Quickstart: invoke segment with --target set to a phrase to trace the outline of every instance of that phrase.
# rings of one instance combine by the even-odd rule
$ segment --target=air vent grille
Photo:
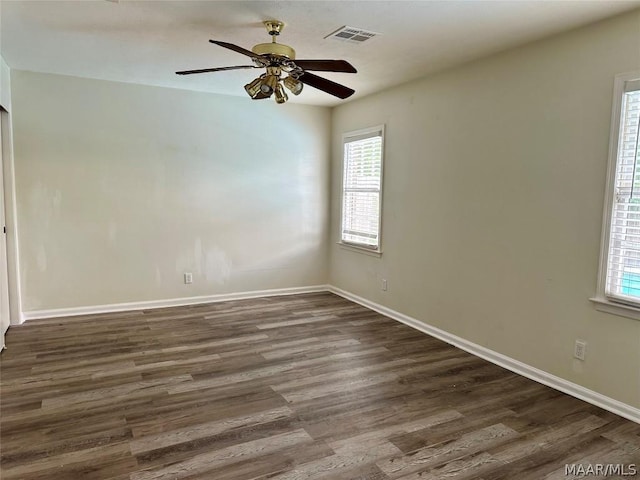
[[[356,27],[344,26],[324,37],[325,39],[330,38],[351,43],[362,43],[374,37],[379,34],[375,32],[364,30]]]

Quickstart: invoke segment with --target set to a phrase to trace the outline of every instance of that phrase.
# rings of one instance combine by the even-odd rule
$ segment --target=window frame
[[[342,134],[342,158],[341,181],[341,201],[339,237],[337,244],[346,249],[357,252],[379,257],[382,255],[382,217],[383,195],[384,173],[385,143],[385,125],[383,124],[358,130],[346,132]],[[360,137],[371,134],[371,138],[376,134],[380,132],[381,142],[380,175],[380,183],[378,205],[378,238],[377,247],[369,246],[355,242],[343,239],[343,230],[345,207],[345,186],[346,164],[345,147],[351,138]]]
[[[597,310],[633,319],[640,320],[640,298],[637,302],[614,299],[606,295],[609,250],[612,226],[616,176],[621,130],[621,120],[623,99],[626,83],[640,81],[640,69],[632,72],[616,75],[614,83],[611,124],[609,138],[608,164],[607,169],[600,249],[599,265],[597,281],[596,295],[590,299]]]

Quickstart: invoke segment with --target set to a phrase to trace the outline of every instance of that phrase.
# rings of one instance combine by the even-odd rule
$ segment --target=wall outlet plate
[[[575,341],[574,350],[574,357],[577,359],[585,361],[587,343],[585,341],[581,340],[577,340]]]
[[[184,282],[185,284],[189,284],[193,283],[193,277],[192,273],[184,273]]]

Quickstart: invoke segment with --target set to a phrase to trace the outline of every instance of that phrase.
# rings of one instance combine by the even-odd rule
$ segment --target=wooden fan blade
[[[211,72],[230,70],[258,68],[260,68],[255,66],[231,66],[229,67],[223,67],[211,68],[194,70],[180,71],[174,73],[181,75],[195,74]]]
[[[295,60],[294,63],[301,68],[305,70],[334,72],[357,73],[357,70],[348,62],[344,60]]]
[[[254,53],[251,51],[239,46],[229,43],[220,41],[210,40],[210,42],[220,46],[234,51],[253,58],[262,58],[262,56]]]
[[[348,98],[350,96],[356,92],[352,89],[327,79],[318,76],[308,72],[306,72],[297,78],[303,83],[342,99]]]

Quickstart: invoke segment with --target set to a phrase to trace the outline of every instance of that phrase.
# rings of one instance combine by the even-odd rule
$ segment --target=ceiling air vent
[[[373,32],[354,27],[344,26],[324,37],[325,39],[330,38],[351,43],[362,43],[380,34]]]

